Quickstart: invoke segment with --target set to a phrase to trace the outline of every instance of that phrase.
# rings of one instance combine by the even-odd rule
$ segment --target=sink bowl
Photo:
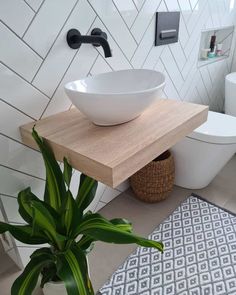
[[[144,110],[160,97],[161,91],[165,85],[165,78],[163,74],[153,70],[139,69],[133,70],[124,70],[100,74],[83,79],[67,83],[65,86],[65,92],[76,107],[96,125],[107,126],[115,125],[127,122],[133,120],[144,112]]]

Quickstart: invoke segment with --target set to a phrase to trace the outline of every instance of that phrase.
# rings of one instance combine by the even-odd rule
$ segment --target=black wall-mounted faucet
[[[78,49],[83,43],[92,44],[92,45],[97,47],[102,46],[104,51],[105,58],[113,56],[112,55],[111,50],[109,44],[107,40],[107,34],[100,29],[98,28],[94,28],[91,33],[91,35],[81,35],[81,33],[76,29],[72,29],[68,31],[67,36],[67,42],[70,48],[74,49]]]

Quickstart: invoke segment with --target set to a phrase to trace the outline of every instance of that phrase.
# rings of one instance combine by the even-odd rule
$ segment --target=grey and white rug
[[[135,252],[128,257],[124,264],[120,266],[110,279],[100,290],[102,295],[194,295],[236,295],[236,216],[206,201],[195,195],[193,195],[185,201],[149,236],[151,239],[164,241],[166,251],[162,254],[153,249],[143,248],[139,247]]]

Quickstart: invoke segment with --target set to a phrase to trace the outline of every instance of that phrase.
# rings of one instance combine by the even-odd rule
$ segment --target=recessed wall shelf
[[[229,57],[231,51],[231,47],[234,33],[234,26],[225,26],[227,27],[222,27],[209,29],[205,30],[202,31],[201,36],[200,46],[198,60],[198,67],[200,67],[220,61]],[[222,43],[222,52],[223,52],[222,56],[217,57],[209,58],[206,60],[202,60],[201,55],[201,50],[204,49],[208,49],[210,46],[210,44],[211,36],[215,35],[216,37],[216,44]]]
[[[53,150],[57,159],[61,162],[65,155],[73,167],[78,170],[111,187],[116,187],[163,152],[168,149],[184,137],[190,133],[207,119],[208,107],[174,100],[161,99],[148,109],[138,118],[128,123],[110,127],[102,127],[96,126],[87,119],[76,109],[54,115],[36,122],[36,129],[41,136],[49,143]],[[31,136],[32,128],[35,122],[20,127],[23,142],[30,147],[37,148],[35,143]]]

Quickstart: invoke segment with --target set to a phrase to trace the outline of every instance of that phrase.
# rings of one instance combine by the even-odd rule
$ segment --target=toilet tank
[[[228,74],[225,79],[225,113],[232,116],[236,116],[236,72],[234,73]]]

